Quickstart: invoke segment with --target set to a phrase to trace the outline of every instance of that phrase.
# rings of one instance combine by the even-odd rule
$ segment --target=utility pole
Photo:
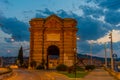
[[[90,58],[91,64],[92,65],[93,64],[92,57],[92,42],[90,45],[90,52],[91,60]]]
[[[105,66],[107,69],[107,56],[106,51],[107,53],[106,48],[106,43],[104,44],[105,56]]]
[[[111,49],[110,53],[111,59],[111,69],[114,70],[114,68],[113,57],[112,58],[113,54],[113,50],[112,37],[112,32],[108,35],[111,37],[108,37],[112,40],[110,41],[111,45]]]
[[[76,64],[77,55],[76,50],[77,52],[77,48],[74,48],[74,65],[75,77],[76,80],[76,73],[77,73],[76,69],[77,63]]]

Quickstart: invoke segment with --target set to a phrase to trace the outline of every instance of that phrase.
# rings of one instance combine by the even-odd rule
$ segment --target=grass
[[[76,77],[77,78],[82,78],[84,77],[89,73],[84,71],[80,71],[78,72],[77,70]],[[70,78],[75,78],[75,73],[62,72],[58,72],[65,75],[69,77]]]

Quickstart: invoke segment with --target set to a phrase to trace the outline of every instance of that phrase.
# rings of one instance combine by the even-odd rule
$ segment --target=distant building
[[[1,56],[0,59],[0,67],[3,67],[3,60]]]
[[[17,57],[2,57],[2,66],[5,67],[16,64]],[[24,64],[25,62],[28,66],[28,57],[24,57]],[[1,62],[1,58],[0,60]]]
[[[11,66],[9,65],[15,64],[15,62],[17,58],[18,57],[2,57],[3,62],[3,66]]]

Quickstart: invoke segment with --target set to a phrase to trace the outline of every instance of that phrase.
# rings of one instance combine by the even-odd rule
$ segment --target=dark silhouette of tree
[[[21,47],[18,54],[18,62],[19,66],[22,66],[23,64],[23,50],[22,45]]]

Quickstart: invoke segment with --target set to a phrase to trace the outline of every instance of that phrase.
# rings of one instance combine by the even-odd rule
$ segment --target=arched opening
[[[47,69],[53,68],[51,67],[54,66],[54,67],[58,64],[59,54],[60,52],[58,47],[54,45],[52,45],[48,47],[47,52]]]

